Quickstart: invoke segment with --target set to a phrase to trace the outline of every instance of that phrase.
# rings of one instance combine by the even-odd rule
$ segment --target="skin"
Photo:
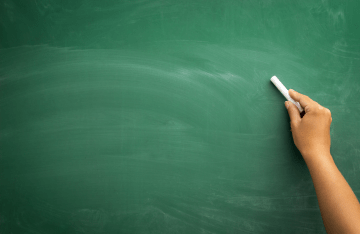
[[[303,107],[305,111],[305,115],[301,118],[298,108],[292,103],[288,101],[284,103],[290,116],[291,128],[294,142],[302,155],[309,169],[316,192],[323,222],[327,233],[332,234],[345,233],[349,234],[356,233],[360,233],[360,205],[353,191],[335,164],[330,152],[330,127],[332,119],[330,110],[320,105],[308,97],[295,91],[290,89],[289,95]]]

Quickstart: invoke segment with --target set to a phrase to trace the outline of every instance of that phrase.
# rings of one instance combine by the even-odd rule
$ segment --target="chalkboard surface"
[[[301,1],[272,0],[216,1],[192,0],[92,1],[88,0],[74,1],[46,0],[27,1],[3,0],[0,7],[0,233],[280,233],[325,233],[312,181],[305,163],[293,143],[283,97],[269,81],[274,74],[288,87],[308,95],[332,111],[332,153],[335,161],[356,194],[360,195],[360,31],[360,1],[305,0]]]

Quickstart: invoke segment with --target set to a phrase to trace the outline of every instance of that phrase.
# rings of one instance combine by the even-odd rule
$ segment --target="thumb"
[[[300,113],[298,109],[292,102],[286,100],[285,105],[288,111],[289,116],[291,121],[291,125],[294,126],[295,126],[300,123],[301,120]]]

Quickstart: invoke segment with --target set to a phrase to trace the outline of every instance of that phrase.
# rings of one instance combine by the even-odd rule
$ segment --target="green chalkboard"
[[[269,81],[274,74],[288,87],[308,95],[332,111],[332,153],[336,163],[356,194],[360,196],[360,29],[359,0],[308,0],[300,1],[274,0],[211,0],[143,0],[139,1],[91,0],[70,1],[56,0],[2,0],[0,4],[0,233],[88,233],[203,233],[325,233],[312,181],[305,163],[293,143],[283,97]]]

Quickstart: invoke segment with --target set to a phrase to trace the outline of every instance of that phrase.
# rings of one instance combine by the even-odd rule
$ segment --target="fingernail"
[[[285,105],[287,109],[289,108],[289,104],[288,101],[285,101]]]

